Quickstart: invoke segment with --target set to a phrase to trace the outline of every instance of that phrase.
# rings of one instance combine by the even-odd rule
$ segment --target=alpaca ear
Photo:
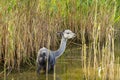
[[[63,34],[63,32],[57,32],[58,35],[62,36]]]

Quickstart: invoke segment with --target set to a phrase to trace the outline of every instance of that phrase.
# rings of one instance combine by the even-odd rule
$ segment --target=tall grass
[[[102,79],[103,80],[107,79],[108,77],[112,80],[114,79],[114,67],[114,24],[116,11],[117,7],[116,2],[115,0],[7,0],[3,1],[0,1],[0,19],[1,17],[0,24],[0,63],[4,63],[7,66],[16,69],[20,70],[20,67],[24,64],[31,65],[35,64],[35,60],[37,52],[40,48],[44,46],[53,50],[57,49],[59,42],[55,33],[58,31],[61,31],[65,29],[70,29],[76,33],[77,37],[75,41],[80,44],[82,44],[82,56],[81,55],[82,61],[82,67],[86,77],[89,79],[90,71],[89,69],[92,67],[94,72],[94,75],[98,75],[96,71],[97,67],[101,66],[105,68],[104,73]]]

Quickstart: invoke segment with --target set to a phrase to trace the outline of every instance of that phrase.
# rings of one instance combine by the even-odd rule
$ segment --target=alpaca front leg
[[[43,69],[46,74],[46,66],[44,66]]]
[[[49,68],[48,73],[52,73],[53,75],[54,71],[54,65],[50,65]]]
[[[51,68],[50,64],[48,64],[48,72],[49,72]]]
[[[54,65],[51,65],[51,71],[55,72],[54,71]]]
[[[40,74],[41,67],[42,66],[38,65],[37,72],[37,74]]]
[[[48,66],[44,66],[43,69],[46,74],[46,71],[49,72],[51,67],[50,67],[49,63]]]
[[[55,58],[54,57],[51,65],[51,69],[54,73],[54,66],[56,62]]]
[[[48,74],[51,70],[51,66],[52,65],[48,64]]]

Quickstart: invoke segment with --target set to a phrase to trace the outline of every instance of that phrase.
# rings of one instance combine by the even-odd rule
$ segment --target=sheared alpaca
[[[75,37],[75,33],[74,33],[70,30],[66,30],[63,32],[58,32],[58,35],[59,33],[62,37],[60,46],[58,50],[54,51],[52,51],[44,47],[42,48],[38,51],[37,60],[36,59],[37,63],[37,73],[39,74],[41,69],[43,69],[46,73],[47,63],[48,60],[48,71],[49,73],[52,69],[52,72],[54,70],[54,66],[57,58],[61,56],[65,50],[66,46],[67,40]]]

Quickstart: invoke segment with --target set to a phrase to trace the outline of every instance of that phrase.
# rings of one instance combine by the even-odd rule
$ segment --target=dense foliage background
[[[112,33],[110,31],[113,29],[115,33],[115,38],[120,41],[120,0],[0,0],[0,61],[1,65],[6,64],[4,65],[10,66],[13,68],[17,67],[19,70],[21,63],[26,63],[30,64],[32,59],[33,64],[35,62],[35,58],[37,53],[39,49],[43,46],[50,48],[53,50],[57,50],[59,44],[59,40],[56,34],[57,31],[62,31],[66,29],[70,29],[77,34],[77,38],[73,41],[78,44],[86,44],[95,43],[92,45],[97,45],[97,40],[102,46],[106,41],[107,40],[106,35],[110,33],[113,34],[114,35],[112,30]]]

